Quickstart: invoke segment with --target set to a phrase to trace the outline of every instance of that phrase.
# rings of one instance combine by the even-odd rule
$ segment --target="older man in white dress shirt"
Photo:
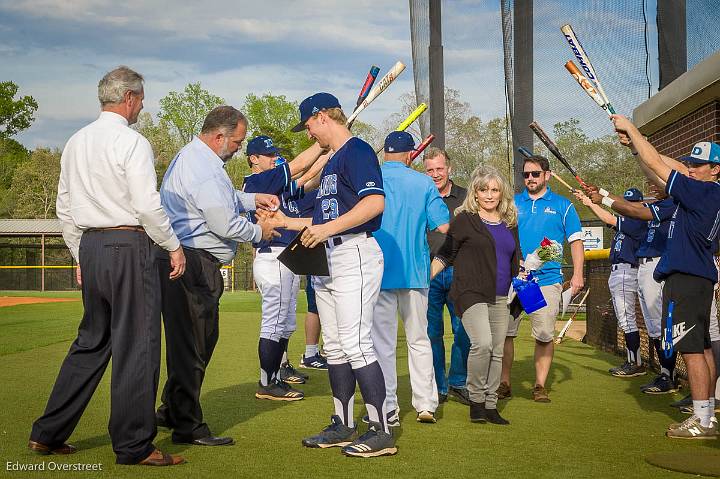
[[[185,255],[162,207],[156,185],[152,148],[147,139],[131,128],[143,106],[143,77],[126,67],[119,67],[104,76],[97,87],[102,110],[99,118],[73,135],[63,151],[57,201],[57,214],[63,223],[63,238],[79,265],[77,275],[82,287],[84,314],[76,337],[62,365],[44,413],[33,425],[29,445],[30,449],[41,454],[71,454],[77,450],[65,442],[73,432],[112,358],[110,434],[117,463],[162,466],[182,463],[183,457],[166,454],[156,449],[152,442],[156,434],[154,407],[159,377],[160,355],[160,280],[156,259],[160,248],[168,251],[171,265],[169,277],[176,280],[185,272]]]

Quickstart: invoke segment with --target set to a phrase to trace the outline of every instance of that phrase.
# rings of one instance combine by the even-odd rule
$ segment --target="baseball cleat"
[[[666,436],[670,438],[683,439],[696,439],[700,440],[705,439],[717,439],[717,421],[711,421],[710,427],[704,427],[697,416],[693,415],[678,425],[673,424],[666,432]]]
[[[302,440],[302,445],[306,447],[316,448],[340,447],[350,445],[356,432],[356,428],[350,428],[343,424],[339,416],[331,415],[331,424],[326,427],[320,434],[306,438]]]
[[[392,435],[383,431],[379,423],[370,422],[368,431],[352,443],[342,448],[342,453],[348,456],[357,457],[373,457],[389,455],[393,455],[397,453],[397,447],[395,447]]]
[[[692,398],[690,393],[683,398],[670,404],[670,406],[676,408],[681,409],[687,406],[692,406]]]
[[[425,410],[423,411],[418,412],[417,416],[416,421],[422,423],[428,423],[433,424],[437,422],[436,418],[435,417],[434,412],[433,412]]]
[[[650,383],[643,386],[639,389],[646,394],[656,395],[672,393],[678,390],[677,384],[673,381],[665,374],[660,374]]]
[[[299,365],[300,368],[310,369],[327,370],[328,366],[327,359],[323,356],[318,353],[313,356],[307,357],[306,359],[305,355],[302,355]]]
[[[388,427],[396,427],[400,426],[399,412],[399,408],[394,410],[387,413],[386,415],[386,419]],[[369,416],[366,414],[362,419],[362,423],[368,424],[370,423]]]
[[[291,384],[304,384],[309,377],[307,375],[297,372],[293,366],[288,362],[286,362],[280,366],[279,375],[280,379],[285,382]]]
[[[631,364],[630,362],[626,360],[623,364],[609,369],[608,372],[613,375],[614,375],[614,373],[622,369],[626,368]]]
[[[465,405],[469,405],[470,403],[469,394],[466,387],[461,387],[449,386],[448,395],[449,398],[452,398],[458,402]]]
[[[638,365],[631,363],[627,362],[620,368],[611,373],[613,377],[621,377],[626,378],[640,376],[646,374],[646,369],[645,365]]]
[[[266,399],[280,401],[296,401],[304,399],[304,393],[294,389],[286,383],[282,381],[275,381],[277,382],[272,382],[267,386],[263,386],[258,382],[258,389],[255,395],[256,398],[261,399]]]

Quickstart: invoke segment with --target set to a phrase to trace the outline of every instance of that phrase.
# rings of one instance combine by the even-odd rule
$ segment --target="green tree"
[[[182,147],[183,143],[175,129],[171,127],[167,121],[161,119],[155,125],[151,113],[143,112],[139,115],[137,123],[133,127],[140,133],[147,138],[151,145],[153,150],[155,161],[155,167],[159,186],[170,162]]]
[[[12,139],[0,138],[0,217],[5,218],[10,217],[15,205],[15,199],[14,195],[10,190],[12,183],[13,176],[18,166],[30,159],[30,153],[21,144]]]
[[[32,96],[25,96],[15,99],[19,87],[11,81],[0,82],[0,138],[10,138],[19,132],[29,128],[34,120],[34,114],[38,108],[38,104]]]
[[[225,100],[203,89],[200,82],[188,84],[182,93],[172,91],[160,100],[160,111],[158,115],[161,122],[165,122],[178,137],[183,145],[192,140],[193,136],[199,133],[206,115],[215,107],[225,104]]]
[[[310,146],[312,142],[305,133],[292,133],[290,129],[297,124],[299,116],[298,111],[298,103],[290,101],[283,95],[273,95],[267,92],[260,97],[250,92],[245,99],[243,110],[248,119],[249,125],[247,139],[260,135],[266,135],[273,139],[273,143],[280,149],[282,155],[289,159],[293,158]]]
[[[11,216],[17,218],[51,218],[55,216],[55,208],[60,170],[60,164],[61,152],[57,149],[39,148],[33,151],[29,160],[20,164],[14,172],[10,193],[15,197],[15,206]]]

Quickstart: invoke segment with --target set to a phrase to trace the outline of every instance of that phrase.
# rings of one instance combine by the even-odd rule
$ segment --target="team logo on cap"
[[[273,143],[271,139],[269,138],[264,140],[265,145],[267,148],[271,148],[273,147]]]
[[[699,146],[695,146],[693,149],[691,154],[697,156],[698,156],[702,155],[703,151],[703,149]]]
[[[633,192],[631,191],[626,191],[624,194],[625,197],[631,197],[633,196]]]
[[[313,107],[312,112],[312,114],[315,114],[319,112],[319,109],[317,107]]]

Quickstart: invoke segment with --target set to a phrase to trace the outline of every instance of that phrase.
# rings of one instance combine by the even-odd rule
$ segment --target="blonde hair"
[[[518,212],[514,202],[510,186],[503,176],[493,167],[481,165],[476,168],[472,173],[466,197],[462,204],[455,211],[456,215],[464,211],[478,215],[479,208],[476,196],[477,191],[485,189],[488,185],[490,181],[495,180],[500,188],[501,196],[497,209],[501,219],[508,227],[513,227],[517,225]]]
[[[322,110],[327,114],[329,118],[342,125],[344,125],[348,122],[346,116],[341,108],[331,108]]]

